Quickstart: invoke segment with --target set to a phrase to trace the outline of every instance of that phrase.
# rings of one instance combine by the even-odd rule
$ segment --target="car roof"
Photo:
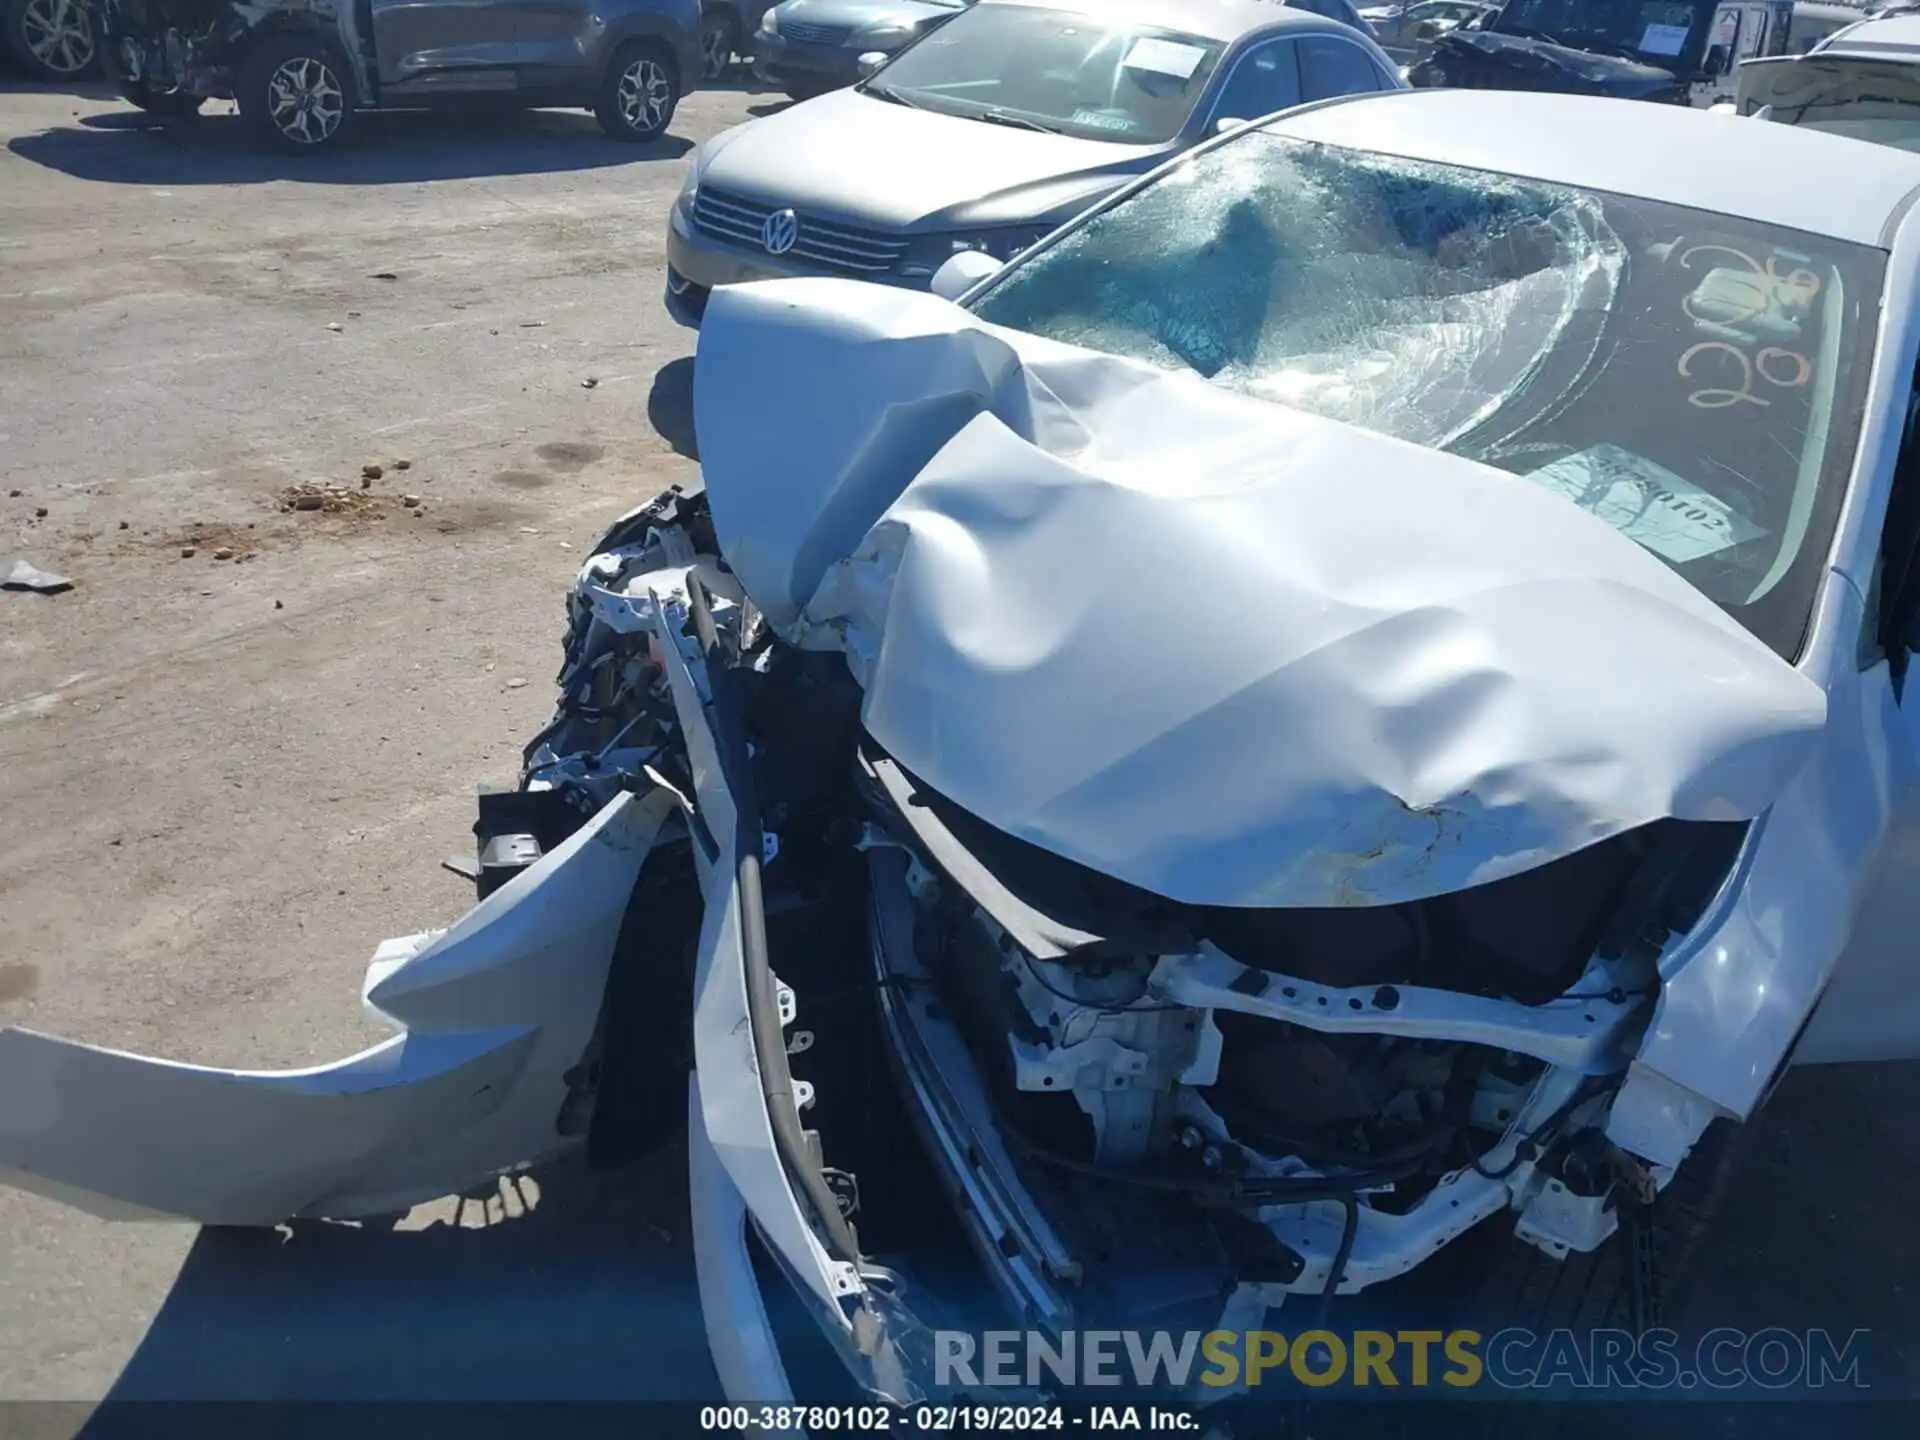
[[[1819,55],[1854,54],[1889,60],[1920,59],[1920,14],[1904,14],[1880,19],[1865,20],[1837,31],[1818,43],[1812,53]]]
[[[1148,25],[1230,44],[1251,31],[1287,27],[1324,31],[1337,24],[1307,11],[1290,7],[1277,0],[981,0],[981,4],[1010,4],[1083,13],[1100,21]],[[1353,34],[1344,26],[1339,33]]]
[[[1920,184],[1920,156],[1883,146],[1686,107],[1609,98],[1495,90],[1415,89],[1333,102],[1284,114],[1260,125],[1272,133],[1429,162],[1450,164],[1690,207],[1876,247]]]

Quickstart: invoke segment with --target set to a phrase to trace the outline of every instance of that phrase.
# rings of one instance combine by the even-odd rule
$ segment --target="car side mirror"
[[[976,250],[962,250],[955,253],[938,268],[931,279],[931,289],[933,294],[949,301],[956,301],[979,283],[1003,268],[1002,263],[984,252]]]
[[[1437,22],[1431,21],[1421,21],[1414,27],[1413,38],[1421,41],[1433,39],[1439,32],[1439,26]]]
[[[1214,123],[1212,132],[1216,135],[1224,134],[1245,126],[1250,122],[1244,118],[1232,117],[1219,117]]]
[[[868,78],[887,62],[889,57],[885,52],[871,51],[860,54],[856,61],[857,72],[861,79]]]

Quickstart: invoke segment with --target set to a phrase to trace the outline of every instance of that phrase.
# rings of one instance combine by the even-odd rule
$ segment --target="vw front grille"
[[[855,274],[872,274],[892,270],[904,256],[908,244],[904,238],[797,213],[798,238],[784,256],[828,269]],[[702,186],[696,196],[693,215],[694,226],[715,238],[753,250],[764,250],[761,227],[778,207]]]
[[[781,25],[779,34],[786,40],[805,44],[840,45],[851,35],[851,27],[815,23],[784,21]]]

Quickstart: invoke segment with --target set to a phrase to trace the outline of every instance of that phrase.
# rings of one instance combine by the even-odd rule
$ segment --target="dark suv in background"
[[[489,99],[527,106],[577,106],[593,109],[609,136],[640,142],[664,134],[683,92],[697,83],[702,67],[700,0],[90,0],[102,60],[128,100],[152,112],[175,115],[194,114],[208,98],[232,98],[261,141],[295,153],[313,153],[340,143],[360,110],[423,108],[446,101]]]

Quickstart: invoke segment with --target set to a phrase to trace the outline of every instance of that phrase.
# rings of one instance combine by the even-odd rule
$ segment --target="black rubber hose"
[[[748,1010],[759,1077],[776,1144],[788,1171],[804,1192],[837,1259],[856,1265],[861,1259],[857,1239],[809,1148],[796,1104],[767,939],[761,868],[763,840],[759,807],[735,687],[734,657],[722,646],[703,584],[689,574],[688,590],[695,633],[706,659],[710,714],[722,774],[736,809],[736,865]]]
[[[1327,1329],[1334,1298],[1356,1242],[1359,1222],[1359,1207],[1356,1195],[1352,1191],[1333,1197],[1341,1203],[1344,1211],[1342,1235],[1318,1304],[1315,1328],[1323,1330]]]

